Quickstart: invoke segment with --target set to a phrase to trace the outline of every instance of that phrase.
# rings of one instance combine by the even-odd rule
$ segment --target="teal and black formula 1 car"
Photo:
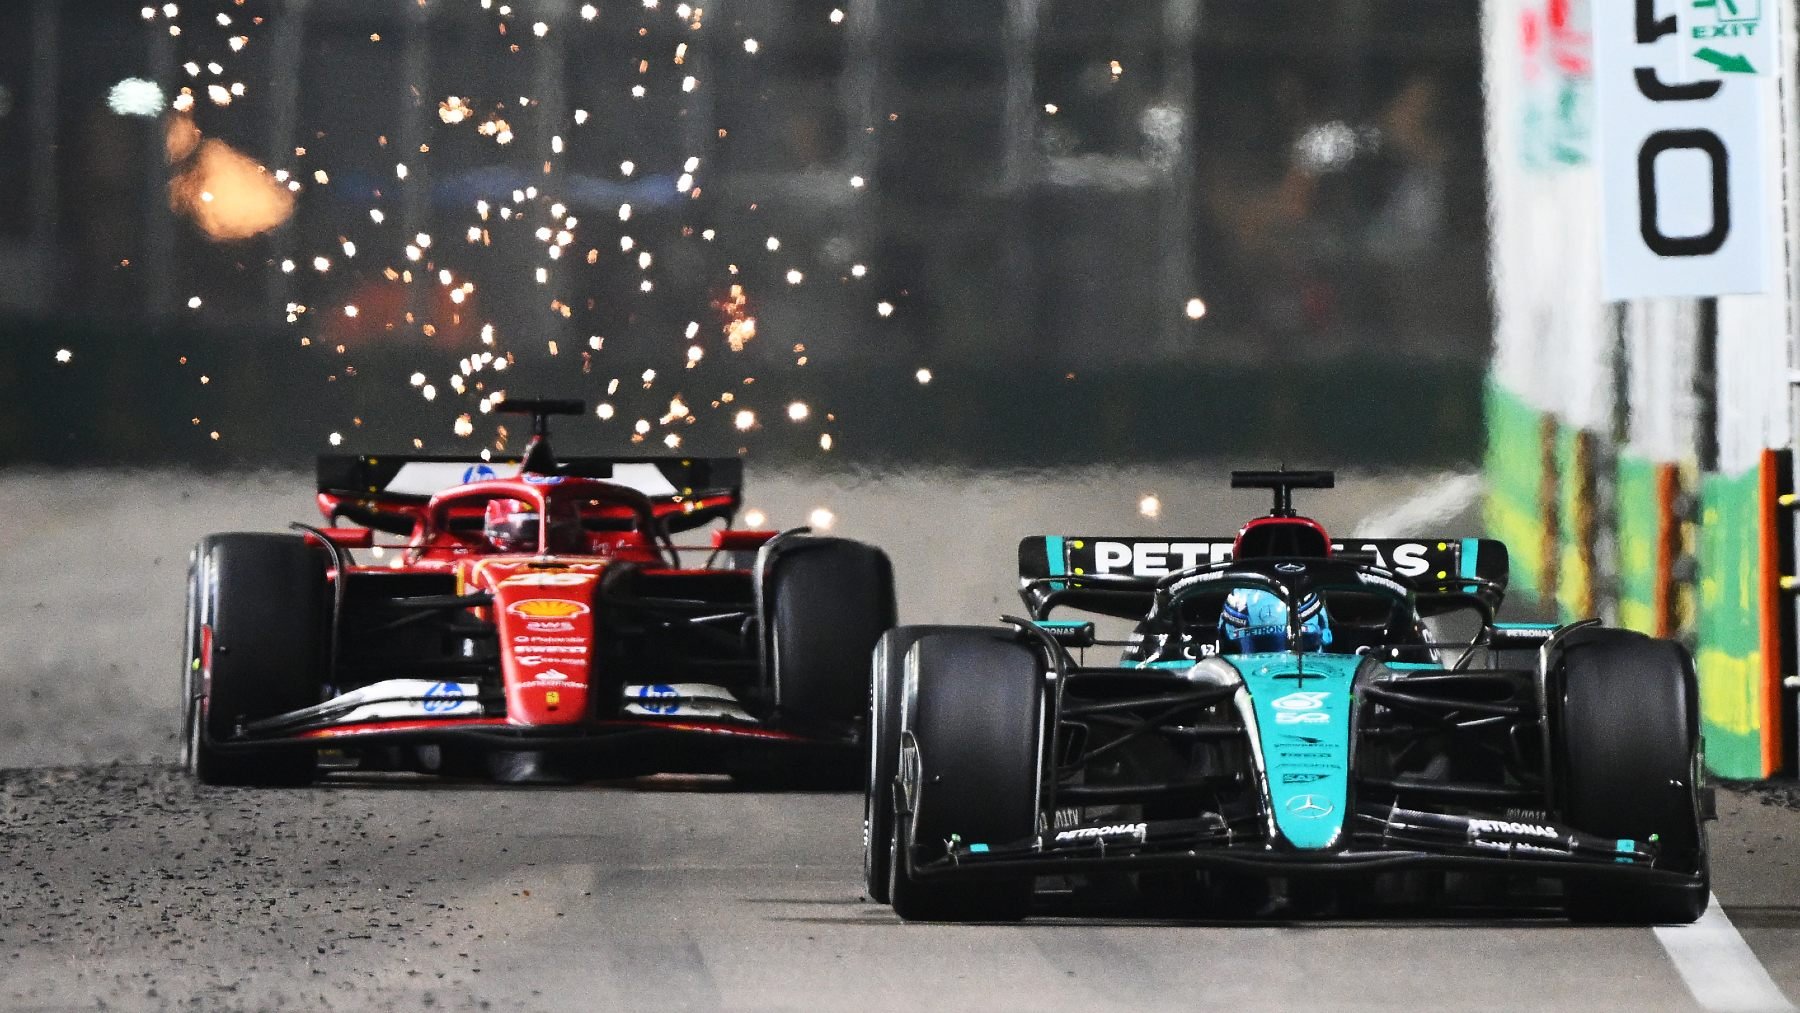
[[[1481,539],[1340,539],[1292,510],[1292,488],[1331,486],[1330,472],[1238,472],[1233,486],[1273,488],[1276,508],[1229,539],[1027,537],[1020,545],[1024,614],[999,627],[917,626],[889,630],[874,651],[865,858],[868,894],[910,920],[1012,920],[1086,895],[1154,913],[1206,918],[1281,912],[1350,914],[1391,905],[1480,902],[1527,910],[1558,906],[1576,921],[1677,924],[1697,920],[1709,902],[1705,825],[1713,804],[1703,783],[1694,666],[1683,646],[1592,622],[1561,626],[1496,623],[1508,569],[1504,545]],[[1089,613],[1091,619],[1053,618],[1061,609]]]

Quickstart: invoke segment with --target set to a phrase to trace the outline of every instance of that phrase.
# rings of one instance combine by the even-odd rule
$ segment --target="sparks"
[[[796,401],[790,404],[787,409],[787,414],[791,421],[799,422],[804,420],[809,416],[810,412],[809,406],[803,402]]]

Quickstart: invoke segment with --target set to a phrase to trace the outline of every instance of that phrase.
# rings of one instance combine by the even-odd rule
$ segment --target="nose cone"
[[[599,578],[599,567],[549,568],[521,562],[517,571],[488,573],[494,597],[493,609],[500,645],[500,658],[509,723],[536,726],[576,724],[589,716],[590,672],[594,630],[594,597]]]
[[[1341,846],[1348,799],[1348,768],[1351,750],[1350,733],[1354,678],[1362,658],[1349,655],[1303,654],[1238,655],[1228,659],[1243,677],[1265,780],[1269,820],[1278,837],[1298,849],[1319,850]]]

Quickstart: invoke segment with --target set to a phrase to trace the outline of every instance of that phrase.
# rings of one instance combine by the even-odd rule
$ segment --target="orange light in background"
[[[216,138],[201,140],[201,133],[188,117],[172,117],[166,135],[166,145],[171,161],[179,166],[169,184],[171,210],[187,215],[209,236],[218,240],[244,240],[278,227],[292,216],[296,201],[293,193],[278,183],[262,165]]]

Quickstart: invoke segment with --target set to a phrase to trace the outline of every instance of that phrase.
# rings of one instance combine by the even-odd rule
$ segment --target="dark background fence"
[[[584,397],[614,414],[567,430],[592,449],[639,446],[804,460],[957,461],[980,465],[1273,454],[1346,463],[1443,463],[1475,458],[1489,339],[1477,10],[1431,0],[1166,0],[1122,5],[1069,0],[725,0],[682,15],[678,4],[600,3],[518,0],[510,17],[470,4],[313,0],[182,3],[175,19],[141,3],[28,1],[0,46],[0,372],[10,402],[0,422],[0,461],[175,462],[214,466],[305,460],[339,434],[345,449],[463,452],[504,446],[497,420],[479,407],[495,391]],[[278,224],[227,240],[205,216],[230,202],[224,151],[299,188]],[[112,111],[108,95],[127,76],[194,93],[191,111],[136,118]],[[471,367],[484,351],[508,360],[509,373]],[[208,86],[244,89],[219,106]],[[476,128],[504,122],[510,144]]]

